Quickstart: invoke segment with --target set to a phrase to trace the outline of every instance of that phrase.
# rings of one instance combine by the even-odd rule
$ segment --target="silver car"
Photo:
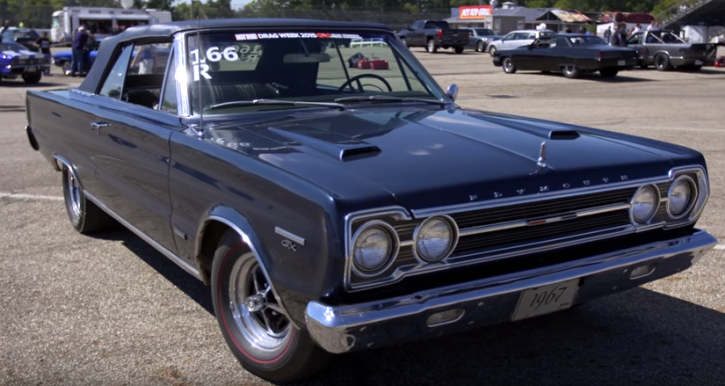
[[[492,58],[496,50],[512,49],[531,44],[535,40],[542,36],[551,36],[557,33],[552,30],[516,30],[508,33],[502,38],[489,43],[488,50]]]

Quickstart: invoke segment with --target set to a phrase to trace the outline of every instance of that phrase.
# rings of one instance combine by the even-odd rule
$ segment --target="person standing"
[[[84,26],[80,26],[75,34],[74,33],[72,44],[72,52],[71,75],[74,78],[77,70],[79,75],[82,75],[85,68],[85,48],[87,44],[88,40],[88,35],[85,31]]]
[[[612,33],[611,26],[610,26],[605,30],[604,34],[604,38],[607,44],[610,44]]]
[[[44,55],[51,55],[50,48],[51,43],[47,32],[43,32],[41,36],[32,44],[39,48],[40,52]],[[44,71],[44,75],[50,75],[50,70],[49,68]]]

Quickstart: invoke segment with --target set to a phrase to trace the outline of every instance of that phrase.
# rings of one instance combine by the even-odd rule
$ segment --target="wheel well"
[[[221,240],[227,232],[234,229],[221,222],[212,220],[207,223],[201,235],[201,246],[197,258],[200,275],[203,282],[207,285],[211,283],[211,270],[215,253],[216,250]],[[249,248],[245,246],[244,248]]]

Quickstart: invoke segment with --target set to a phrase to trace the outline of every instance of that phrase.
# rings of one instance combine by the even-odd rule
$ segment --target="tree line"
[[[377,21],[388,24],[406,22],[417,17],[449,17],[450,8],[465,5],[477,5],[480,0],[254,0],[241,9],[232,9],[231,0],[211,0],[187,2],[176,0],[135,0],[134,8],[153,8],[171,11],[173,20],[184,20],[197,17],[206,18],[239,17],[307,17],[337,19],[365,19],[360,21]],[[121,7],[119,0],[0,0],[0,20],[10,20],[10,25],[18,25],[21,21],[25,27],[40,28],[50,28],[53,12],[65,6]],[[584,12],[615,11],[642,12],[651,12],[656,15],[670,7],[682,3],[684,0],[518,0],[516,4],[532,8],[554,7],[569,10],[576,10]],[[483,0],[482,4],[487,4],[488,0]],[[506,0],[498,0],[500,5]]]

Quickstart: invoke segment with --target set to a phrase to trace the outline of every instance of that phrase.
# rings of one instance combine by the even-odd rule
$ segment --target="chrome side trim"
[[[267,281],[272,289],[273,294],[277,302],[281,307],[284,314],[288,321],[297,328],[300,328],[290,316],[286,309],[283,302],[275,288],[274,284],[269,275],[267,268],[264,263],[259,257],[259,253],[247,234],[235,224],[225,218],[216,215],[212,215],[203,221],[196,236],[196,244],[195,248],[197,259],[200,254],[202,245],[201,243],[203,233],[209,221],[217,221],[226,225],[232,229],[241,237],[243,242],[247,245],[257,261]]]
[[[301,246],[305,246],[305,239],[281,228],[279,227],[275,227],[275,233],[292,241]]]
[[[200,280],[202,280],[198,270],[151,238],[116,213],[111,210],[94,196],[86,191],[84,191],[84,195],[101,209],[135,234],[180,267],[193,276]]]
[[[547,224],[564,221],[621,210],[625,210],[630,208],[630,203],[622,203],[592,208],[585,210],[566,213],[527,220],[522,220],[512,221],[500,224],[495,224],[476,227],[465,228],[460,231],[460,237],[470,236],[479,234],[525,227],[542,225]]]

